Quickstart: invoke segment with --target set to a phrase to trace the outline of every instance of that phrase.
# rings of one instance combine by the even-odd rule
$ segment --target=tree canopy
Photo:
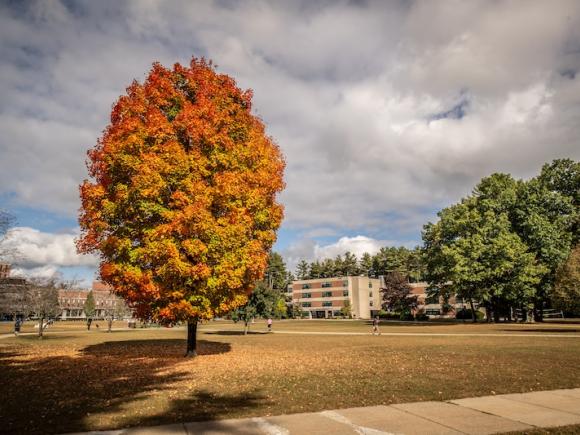
[[[408,282],[407,277],[397,271],[387,273],[384,278],[384,287],[381,288],[382,300],[382,305],[383,309],[399,313],[402,320],[407,316],[411,315],[412,311],[417,307],[418,297],[411,294],[411,287]]]
[[[138,316],[169,324],[181,321],[189,322],[195,335],[195,322],[223,314],[245,303],[256,281],[262,277],[266,268],[268,254],[283,216],[282,206],[276,202],[276,195],[284,188],[283,175],[285,163],[279,148],[266,133],[264,123],[251,112],[252,91],[242,91],[231,77],[217,73],[212,63],[193,58],[189,66],[175,64],[171,70],[155,63],[143,84],[134,81],[113,107],[110,123],[94,148],[89,151],[88,168],[92,181],[85,181],[80,188],[82,206],[79,219],[82,232],[77,245],[80,252],[97,252],[101,254],[100,277],[134,308]]]
[[[557,268],[566,260],[576,236],[574,227],[578,217],[578,207],[569,193],[574,191],[573,184],[579,189],[580,185],[574,171],[559,173],[557,178],[552,171],[558,171],[561,166],[573,167],[571,161],[555,161],[550,165],[545,165],[540,176],[527,180],[516,180],[507,174],[494,174],[481,180],[470,196],[438,213],[439,222],[426,224],[423,231],[424,249],[424,259],[427,270],[427,280],[443,294],[455,293],[469,300],[484,304],[488,310],[488,318],[493,315],[496,320],[500,309],[515,307],[526,310],[534,306],[537,316],[545,305],[549,295],[553,291]],[[565,173],[572,174],[572,179],[566,178]]]

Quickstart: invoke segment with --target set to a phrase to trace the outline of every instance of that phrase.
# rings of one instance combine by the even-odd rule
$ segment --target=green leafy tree
[[[575,207],[580,207],[580,163],[570,159],[558,159],[544,165],[538,178],[543,185],[551,191],[557,192],[571,199],[572,203]]]
[[[269,288],[265,282],[259,281],[256,285],[253,291],[249,296],[246,304],[236,309],[233,314],[234,317],[244,322],[244,336],[248,333],[251,322],[258,317],[269,317],[273,316],[278,303],[280,300],[279,292]]]
[[[556,277],[555,289],[552,295],[552,300],[556,308],[560,309],[569,315],[575,317],[580,316],[580,244],[572,250],[568,259],[558,270]]]
[[[278,298],[274,304],[273,313],[272,311],[273,317],[274,317],[278,319],[285,318],[287,317],[288,313],[288,308],[286,302],[282,297],[278,297]]]
[[[473,300],[483,303],[488,311],[488,320],[498,320],[499,309],[507,303],[527,309],[534,300],[539,282],[545,269],[537,260],[526,244],[513,230],[509,217],[517,200],[517,183],[510,177],[503,174],[496,174],[483,180],[474,190],[474,194],[458,204],[442,210],[438,215],[440,220],[435,224],[428,223],[424,228],[423,236],[424,244],[424,258],[427,268],[427,279],[431,285],[440,289],[442,297],[454,293],[469,300],[474,314]]]
[[[556,191],[551,191],[537,178],[524,183],[520,183],[517,200],[512,217],[512,227],[543,267],[544,271],[539,282],[536,287],[536,294],[534,300],[536,318],[541,321],[541,312],[553,289],[556,279],[556,273],[561,264],[566,261],[570,251],[574,237],[573,230],[576,218],[576,211],[569,196],[567,197]]]
[[[410,280],[413,282],[418,282],[423,280],[425,275],[425,266],[423,260],[421,248],[417,247],[412,250],[408,250],[405,260],[405,267]]]

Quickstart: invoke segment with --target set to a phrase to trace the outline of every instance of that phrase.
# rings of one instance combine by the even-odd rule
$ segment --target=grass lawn
[[[0,384],[3,390],[0,409],[1,433],[54,433],[111,429],[137,425],[149,425],[199,420],[271,415],[423,400],[442,400],[474,396],[562,388],[580,387],[580,338],[554,336],[580,334],[580,325],[415,325],[383,324],[382,332],[478,333],[490,336],[405,336],[266,334],[264,321],[252,325],[252,333],[246,336],[239,334],[243,326],[224,322],[212,322],[202,326],[198,336],[200,357],[184,360],[185,330],[159,328],[104,332],[104,327],[88,332],[82,325],[50,328],[42,341],[30,334],[0,339]],[[370,327],[364,322],[287,321],[274,323],[275,331],[350,332],[370,332]],[[496,336],[488,334],[518,334],[522,336]],[[532,332],[546,337],[525,337]]]

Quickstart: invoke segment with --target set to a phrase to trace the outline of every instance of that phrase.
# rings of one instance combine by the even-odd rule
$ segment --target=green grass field
[[[199,420],[271,415],[339,408],[427,400],[442,400],[474,396],[562,388],[580,387],[580,325],[560,325],[382,324],[382,336],[370,336],[367,322],[329,321],[281,321],[274,324],[275,334],[266,334],[265,322],[256,322],[247,336],[241,335],[242,325],[225,322],[210,322],[200,327],[198,358],[184,359],[185,329],[154,328],[105,332],[104,321],[99,330],[86,331],[85,324],[56,324],[47,330],[43,341],[32,335],[11,336],[7,334],[0,340],[0,380],[4,392],[0,409],[1,433],[53,433],[110,429],[139,425],[150,425]],[[466,333],[472,336],[436,335]]]

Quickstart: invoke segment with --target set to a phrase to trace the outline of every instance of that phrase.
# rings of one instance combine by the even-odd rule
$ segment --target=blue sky
[[[418,245],[422,224],[436,218],[437,210],[464,197],[482,177],[498,171],[525,178],[535,175],[543,163],[562,157],[580,159],[580,3],[573,1],[490,2],[422,1],[389,2],[311,1],[281,2],[249,1],[49,1],[3,2],[0,6],[0,163],[0,207],[16,215],[17,227],[8,241],[22,252],[14,262],[19,273],[45,275],[61,271],[67,277],[91,278],[97,258],[80,258],[73,249],[77,234],[78,186],[87,175],[84,163],[86,151],[95,144],[107,122],[112,104],[133,79],[142,80],[154,60],[169,65],[202,56],[210,57],[222,72],[232,75],[241,87],[254,89],[254,108],[287,157],[286,188],[280,198],[287,212],[275,249],[282,253],[292,268],[300,258],[311,260],[350,251],[360,254],[389,245]]]

